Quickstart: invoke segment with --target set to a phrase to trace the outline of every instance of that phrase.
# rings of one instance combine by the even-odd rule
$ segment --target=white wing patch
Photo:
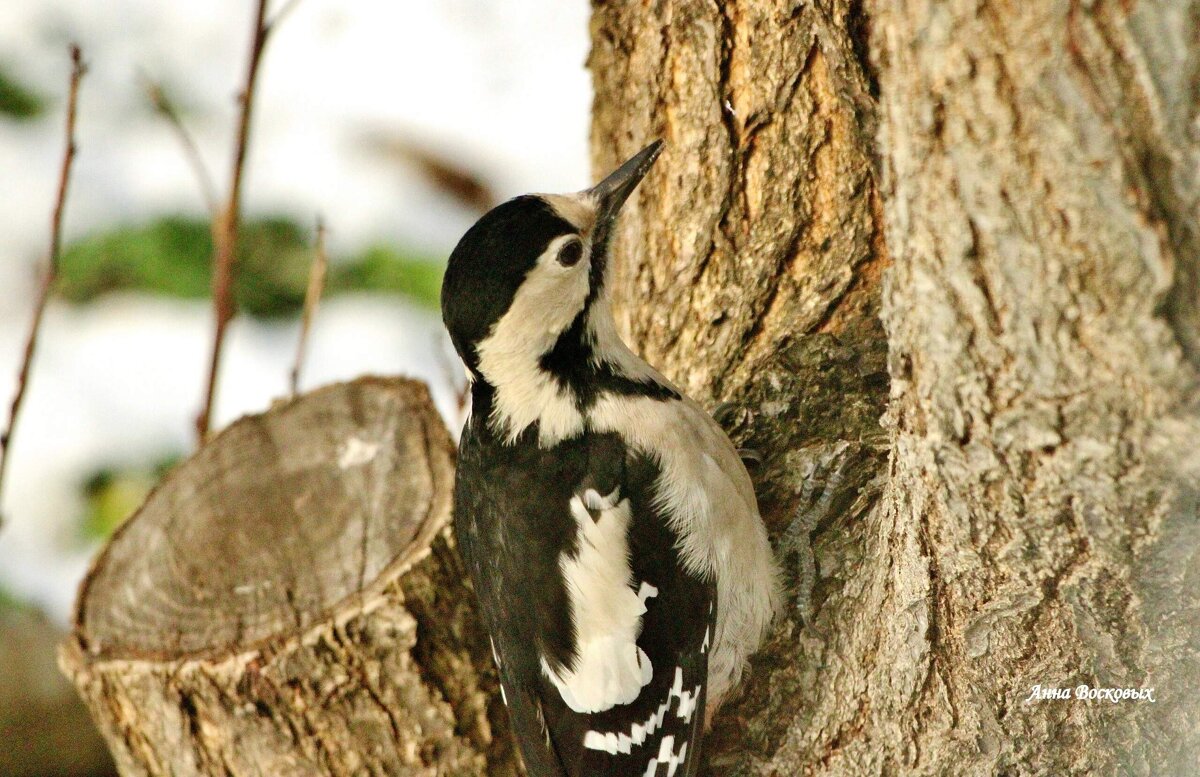
[[[646,611],[645,599],[658,594],[653,585],[643,584],[637,593],[631,588],[632,574],[629,564],[628,529],[632,511],[628,499],[620,500],[619,489],[604,497],[589,489],[584,495],[571,498],[570,509],[578,529],[578,552],[574,555],[564,553],[560,558],[560,567],[564,576],[576,638],[576,657],[573,666],[562,672],[556,672],[542,659],[543,671],[559,691],[565,703],[576,713],[594,713],[633,701],[652,677],[653,668],[648,657],[636,642],[641,630],[641,617]],[[615,736],[612,745],[615,752],[621,745]],[[599,513],[594,520],[589,510]]]

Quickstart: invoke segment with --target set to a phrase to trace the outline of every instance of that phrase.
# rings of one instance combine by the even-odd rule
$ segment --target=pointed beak
[[[624,163],[600,182],[587,191],[598,202],[597,221],[597,231],[607,235],[623,204],[645,176],[659,155],[664,145],[663,141],[657,139]]]

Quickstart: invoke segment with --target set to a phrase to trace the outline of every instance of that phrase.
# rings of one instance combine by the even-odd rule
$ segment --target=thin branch
[[[470,382],[466,377],[461,363],[454,357],[447,354],[445,347],[446,343],[441,337],[435,337],[434,348],[435,357],[442,372],[446,384],[455,397],[456,407],[461,421],[469,398]]]
[[[212,287],[215,328],[202,409],[194,422],[198,440],[202,443],[209,434],[222,353],[227,326],[233,315],[232,289],[234,265],[241,214],[241,191],[260,62],[272,28],[266,21],[267,0],[258,0],[244,86],[239,96],[240,109],[228,200],[218,218],[214,218],[212,225],[214,252],[213,263],[214,267]]]
[[[3,491],[3,485],[13,438],[28,383],[30,370],[50,293],[58,273],[61,248],[62,223],[72,167],[76,153],[75,130],[80,83],[87,70],[79,46],[73,43],[69,48],[72,65],[69,84],[65,133],[65,147],[60,170],[57,194],[51,221],[50,242],[17,381],[17,387],[11,403],[7,424],[0,436],[0,495]]]
[[[300,333],[293,366],[290,376],[291,395],[296,396],[299,392],[299,380],[306,353],[310,329],[324,288],[328,264],[328,257],[326,249],[326,229],[322,219],[318,216],[316,228],[315,249],[306,291]]]
[[[268,31],[274,28],[291,14],[299,4],[301,0],[287,0],[281,8],[275,13],[267,24]]]
[[[215,220],[218,216],[218,197],[214,180],[204,161],[197,144],[184,123],[177,108],[167,95],[161,84],[143,75],[142,82],[147,97],[158,114],[166,120],[173,130],[181,146],[201,190],[210,219]]]

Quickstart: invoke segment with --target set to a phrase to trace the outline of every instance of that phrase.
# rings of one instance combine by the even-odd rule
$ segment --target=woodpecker
[[[779,603],[778,572],[747,472],[732,444],[710,415],[626,346],[616,331],[608,292],[609,243],[620,208],[652,166],[663,146],[656,140],[590,189],[578,193],[523,195],[493,208],[465,233],[449,259],[442,290],[443,320],[469,375],[471,408],[461,436],[454,497],[454,532],[475,588],[513,727],[529,774],[538,777],[624,776],[683,777],[695,774],[708,717],[739,679],[749,655],[756,650]]]

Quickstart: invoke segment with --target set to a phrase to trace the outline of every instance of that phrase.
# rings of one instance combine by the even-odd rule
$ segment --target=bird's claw
[[[751,448],[739,448],[737,451],[738,456],[744,463],[758,466],[762,464],[763,460],[763,456],[759,450]]]
[[[784,535],[785,547],[795,550],[798,558],[797,567],[796,605],[804,622],[808,623],[811,616],[811,594],[817,578],[817,569],[811,543],[812,532],[829,514],[849,463],[853,457],[850,453],[850,442],[842,441],[810,460],[803,474],[803,482],[799,496],[799,504],[794,517]]]
[[[726,401],[719,404],[715,407],[712,413],[713,419],[724,429],[733,419],[733,415],[740,407],[737,403]]]

